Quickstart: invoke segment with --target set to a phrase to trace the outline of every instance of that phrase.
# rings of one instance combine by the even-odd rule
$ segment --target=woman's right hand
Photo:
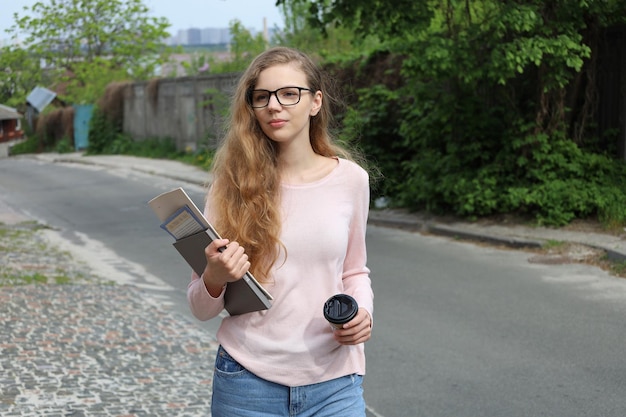
[[[205,249],[205,255],[207,260],[207,264],[202,275],[203,280],[208,291],[213,297],[219,296],[227,283],[241,279],[250,268],[250,263],[244,249],[236,242],[231,242],[227,239],[218,239],[211,242]]]

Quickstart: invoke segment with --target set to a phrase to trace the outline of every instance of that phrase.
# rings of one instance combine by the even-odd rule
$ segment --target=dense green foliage
[[[22,142],[16,144],[11,147],[10,150],[11,155],[27,154],[32,153],[36,153],[40,151],[39,146],[39,142],[33,137],[28,137],[28,139]]]
[[[106,115],[101,109],[96,108],[90,121],[89,138],[89,146],[87,154],[92,155],[120,154],[159,159],[173,159],[194,165],[207,170],[212,162],[213,151],[204,148],[196,152],[190,153],[179,151],[174,140],[170,138],[152,138],[141,140],[135,140],[128,135],[123,133],[119,120],[114,120]]]
[[[512,213],[533,219],[540,224],[564,225],[576,218],[596,217],[609,226],[626,225],[626,163],[617,157],[616,127],[599,129],[598,81],[602,64],[601,54],[611,36],[608,29],[626,26],[626,0],[395,0],[392,7],[380,0],[276,0],[285,17],[285,31],[273,41],[296,47],[314,55],[329,71],[337,74],[349,104],[347,112],[338,112],[343,128],[340,139],[354,142],[385,175],[375,186],[373,198],[385,196],[392,205],[471,218]],[[66,90],[75,101],[97,98],[106,83],[121,76],[140,79],[151,72],[156,62],[131,47],[114,50],[117,59],[103,62],[103,57],[55,61],[55,67],[65,70],[60,75],[39,71],[38,58],[57,59],[46,54],[56,51],[40,39],[55,39],[61,26],[88,19],[83,11],[74,10],[78,0],[56,1],[68,8],[65,19],[46,5],[33,6],[41,17],[19,19],[17,28],[31,33],[29,50],[5,48],[0,56],[0,65],[10,69],[0,73],[0,98],[14,104],[47,76],[61,83],[68,72],[74,75]],[[177,153],[172,141],[159,139],[133,142],[103,113],[95,111],[90,134],[90,153],[130,153],[144,156],[180,158],[207,167],[212,157],[204,147],[199,154]],[[223,62],[198,54],[187,68],[189,74],[196,74],[208,64],[211,73],[240,71],[267,45],[261,35],[253,36],[237,21],[232,21],[232,60]],[[160,61],[159,40],[167,23],[161,20],[146,20],[141,0],[90,1],[106,12],[125,5],[118,13],[137,24],[145,24],[146,44],[141,48]],[[51,27],[42,26],[46,16],[51,18]],[[87,53],[80,47],[68,56]],[[127,43],[128,37],[120,37],[120,44]],[[82,27],[95,31],[88,23]]]
[[[352,28],[333,23],[321,25],[308,15],[311,5],[304,2],[294,1],[287,1],[280,4],[280,8],[284,23],[284,27],[274,40],[276,44],[286,45],[296,48],[322,61],[339,61],[348,62],[353,59],[357,59],[379,46],[378,39],[374,36],[355,37]],[[323,31],[317,29],[321,27]]]
[[[88,134],[89,140],[88,153],[95,154],[115,153],[127,147],[128,138],[124,137],[122,131],[121,120],[116,120],[106,115],[99,107],[95,107],[90,121]]]
[[[24,16],[16,16],[15,24],[9,32],[16,37],[26,35],[22,46],[7,46],[0,51],[0,67],[10,68],[9,72],[0,71],[0,101],[23,101],[32,88],[38,85],[49,86],[53,84],[63,90],[62,97],[71,104],[92,103],[102,95],[107,84],[117,80],[144,80],[152,75],[157,65],[164,62],[168,51],[162,43],[167,36],[166,28],[170,25],[165,18],[150,17],[148,8],[139,0],[55,0],[46,2],[36,2],[26,10]],[[45,71],[40,67],[40,63],[45,63]]]
[[[624,224],[626,220],[626,169],[623,162],[614,156],[615,143],[603,132],[597,131],[597,96],[596,83],[598,55],[605,28],[626,23],[626,0],[479,1],[437,0],[418,2],[407,0],[395,2],[393,9],[378,0],[350,1],[279,0],[281,4],[294,3],[308,6],[310,21],[321,27],[341,25],[351,28],[361,37],[376,35],[380,41],[380,52],[404,57],[401,66],[390,69],[404,81],[393,86],[378,78],[357,90],[358,98],[344,122],[351,131],[360,133],[361,147],[380,164],[387,180],[377,192],[391,198],[394,205],[473,217],[510,213],[529,216],[544,224],[563,225],[575,218],[596,216],[608,224]]]
[[[22,107],[26,98],[32,89],[41,84],[47,85],[48,81],[45,73],[41,70],[38,59],[31,53],[27,50],[11,45],[0,48],[0,103],[16,108]]]

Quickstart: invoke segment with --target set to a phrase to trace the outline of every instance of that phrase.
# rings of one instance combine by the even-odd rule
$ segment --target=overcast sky
[[[170,31],[173,36],[180,29],[186,29],[192,27],[203,28],[207,27],[226,28],[231,20],[236,19],[242,22],[244,26],[262,30],[263,26],[263,18],[267,17],[268,29],[276,25],[282,28],[283,24],[279,9],[275,6],[276,0],[142,0],[150,8],[154,16],[167,18],[171,24]],[[0,39],[5,39],[9,37],[4,31],[14,24],[14,13],[24,16],[23,6],[30,7],[38,1],[45,2],[50,0],[0,0]]]

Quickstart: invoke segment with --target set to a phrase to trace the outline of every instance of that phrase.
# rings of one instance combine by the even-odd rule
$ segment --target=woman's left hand
[[[336,341],[343,345],[354,345],[366,342],[371,336],[372,321],[368,312],[364,308],[359,308],[356,316],[349,322],[343,325],[343,328],[334,330],[334,335]]]

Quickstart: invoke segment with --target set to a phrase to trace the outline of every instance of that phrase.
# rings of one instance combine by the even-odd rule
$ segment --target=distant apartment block
[[[206,28],[201,30],[201,36],[200,34],[201,43],[209,45],[222,44],[226,44],[230,43],[231,37],[228,29],[212,28]]]
[[[183,45],[187,46],[208,45],[226,45],[230,43],[232,38],[229,28],[205,28],[201,29],[197,28],[186,29],[178,30],[177,34],[167,39],[166,43],[169,45]],[[276,31],[273,27],[272,29],[268,29],[268,39],[272,39]],[[253,28],[247,28],[254,37],[259,32]]]
[[[196,28],[191,28],[187,30],[187,31],[189,44],[193,45],[197,45],[201,44],[201,30]]]
[[[203,29],[195,28],[178,30],[177,34],[166,41],[170,45],[187,45],[191,46],[198,45],[224,45],[230,43],[231,37],[229,28],[205,28]]]

